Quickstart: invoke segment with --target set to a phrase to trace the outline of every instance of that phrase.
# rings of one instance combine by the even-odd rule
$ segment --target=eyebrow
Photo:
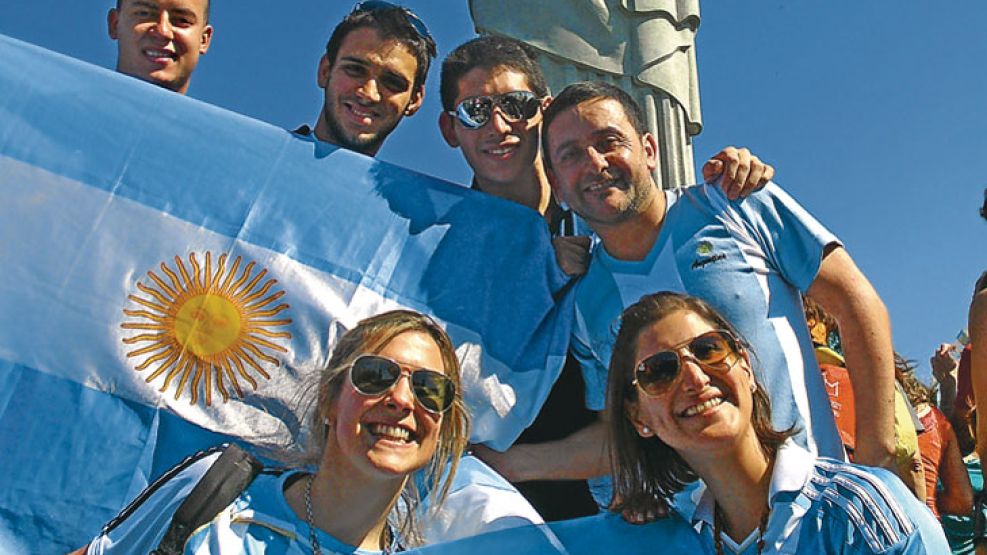
[[[599,130],[594,131],[589,135],[593,138],[596,139],[603,135],[616,134],[623,138],[627,138],[627,136],[620,128],[611,125]],[[558,153],[563,150],[578,144],[579,139],[571,139],[564,142],[553,150],[554,153]]]
[[[193,21],[197,21],[198,15],[194,10],[183,7],[176,7],[165,10],[165,11],[174,12],[180,15],[191,18]],[[151,2],[146,0],[135,0],[130,4],[133,6],[142,7],[157,10],[162,10],[161,6],[155,2]]]
[[[412,81],[402,74],[398,72],[385,67],[384,68],[384,76],[392,77],[401,80],[408,87]],[[357,64],[363,67],[368,67],[372,64],[364,59],[352,56],[344,56],[338,59],[341,62],[348,62]]]

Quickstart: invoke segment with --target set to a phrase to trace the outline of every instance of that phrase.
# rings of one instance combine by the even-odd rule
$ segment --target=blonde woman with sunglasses
[[[342,336],[321,375],[317,391],[317,403],[310,420],[311,442],[299,468],[261,473],[241,495],[209,523],[193,532],[182,551],[188,554],[247,553],[377,554],[414,546],[419,540],[414,515],[426,500],[434,508],[445,498],[469,434],[469,419],[460,392],[460,371],[453,345],[443,329],[428,317],[411,311],[392,311],[366,319]],[[191,458],[144,491],[80,553],[149,553],[158,545],[176,509],[218,454]],[[423,478],[417,479],[411,474],[424,469]]]
[[[815,456],[788,439],[793,431],[772,429],[768,397],[754,376],[751,349],[728,321],[702,300],[684,295],[666,292],[646,296],[624,311],[609,371],[608,404],[616,497],[627,507],[650,504],[655,498],[667,500],[699,478],[696,507],[680,510],[698,532],[705,553],[949,553],[941,528],[927,510],[890,471]]]

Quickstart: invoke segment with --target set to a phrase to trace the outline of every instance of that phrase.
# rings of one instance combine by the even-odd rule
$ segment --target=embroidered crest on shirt
[[[692,263],[691,268],[695,270],[703,268],[708,265],[725,259],[726,255],[722,253],[713,254],[713,244],[704,240],[699,243],[696,249],[697,259]]]

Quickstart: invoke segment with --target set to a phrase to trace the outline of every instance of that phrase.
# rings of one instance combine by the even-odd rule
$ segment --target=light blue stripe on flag
[[[501,555],[505,553],[532,555],[560,554],[567,555],[634,554],[649,555],[657,553],[680,554],[703,553],[697,534],[688,523],[675,513],[647,524],[638,525],[626,523],[621,516],[608,512],[593,516],[541,525],[535,525],[508,529],[409,551],[408,554],[433,555]]]
[[[0,496],[0,551],[22,540],[38,551],[54,551],[79,545],[152,476],[197,448],[228,434],[255,444],[278,444],[302,433],[298,415],[301,388],[330,353],[329,331],[385,309],[405,307],[430,313],[446,326],[464,360],[465,391],[475,419],[473,440],[506,449],[534,417],[562,365],[569,332],[570,304],[566,279],[556,265],[543,219],[526,208],[323,144],[310,142],[268,125],[42,49],[0,36],[0,307]]]

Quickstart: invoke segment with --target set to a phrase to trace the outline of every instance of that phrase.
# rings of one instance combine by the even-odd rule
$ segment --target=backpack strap
[[[236,445],[230,444],[210,467],[176,511],[162,541],[152,555],[180,555],[189,536],[197,529],[211,520],[221,511],[232,503],[252,482],[263,466],[258,460]]]

